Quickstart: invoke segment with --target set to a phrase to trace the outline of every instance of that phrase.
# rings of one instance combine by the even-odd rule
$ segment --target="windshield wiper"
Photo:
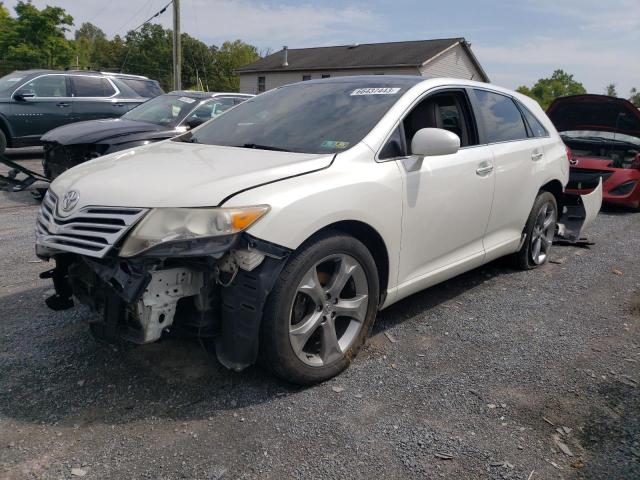
[[[282,148],[273,146],[256,144],[254,143],[248,143],[241,145],[237,145],[234,147],[245,148],[257,149],[275,151],[287,152],[291,152],[292,151],[284,148]]]

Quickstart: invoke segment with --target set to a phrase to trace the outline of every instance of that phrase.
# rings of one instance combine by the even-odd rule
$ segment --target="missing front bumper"
[[[74,298],[87,305],[96,313],[92,331],[118,332],[101,340],[111,343],[121,338],[139,344],[157,341],[168,327],[182,327],[202,337],[215,337],[216,354],[220,362],[228,368],[239,371],[254,363],[257,358],[260,324],[266,301],[289,255],[290,250],[244,235],[236,249],[221,257],[149,259],[94,259],[70,253],[53,256],[58,266],[50,272],[56,289],[55,300],[49,307],[72,308]]]

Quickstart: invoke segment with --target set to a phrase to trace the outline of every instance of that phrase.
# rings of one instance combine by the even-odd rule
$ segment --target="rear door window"
[[[76,97],[109,97],[115,94],[116,92],[112,85],[106,78],[94,76],[72,76],[71,79],[75,98]]]
[[[477,113],[478,120],[483,126],[487,142],[491,143],[520,140],[528,138],[527,132],[522,115],[512,99],[507,96],[492,92],[473,89],[477,107]]]

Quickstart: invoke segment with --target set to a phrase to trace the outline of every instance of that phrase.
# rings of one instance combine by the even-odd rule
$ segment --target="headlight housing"
[[[199,255],[206,254],[206,245],[212,246],[223,247],[234,239],[236,234],[248,228],[268,212],[270,206],[264,205],[233,208],[155,208],[144,217],[127,237],[120,251],[120,257],[131,257],[142,253],[157,256],[186,255]]]

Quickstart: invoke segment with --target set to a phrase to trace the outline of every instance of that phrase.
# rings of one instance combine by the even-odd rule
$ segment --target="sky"
[[[511,88],[521,85],[531,86],[538,78],[550,76],[558,67],[572,74],[592,93],[603,93],[608,83],[615,83],[618,95],[627,97],[632,86],[640,89],[640,0],[459,0],[452,2],[421,0],[308,1],[276,0],[181,0],[182,31],[209,44],[219,45],[226,40],[241,39],[258,47],[260,51],[278,51],[284,44],[291,48],[456,37],[465,37],[493,83]],[[75,27],[87,21],[99,26],[110,37],[134,28],[167,4],[169,0],[31,0],[40,8],[48,4],[63,7],[74,17]],[[171,8],[153,21],[171,27]],[[11,10],[18,0],[0,0]]]

